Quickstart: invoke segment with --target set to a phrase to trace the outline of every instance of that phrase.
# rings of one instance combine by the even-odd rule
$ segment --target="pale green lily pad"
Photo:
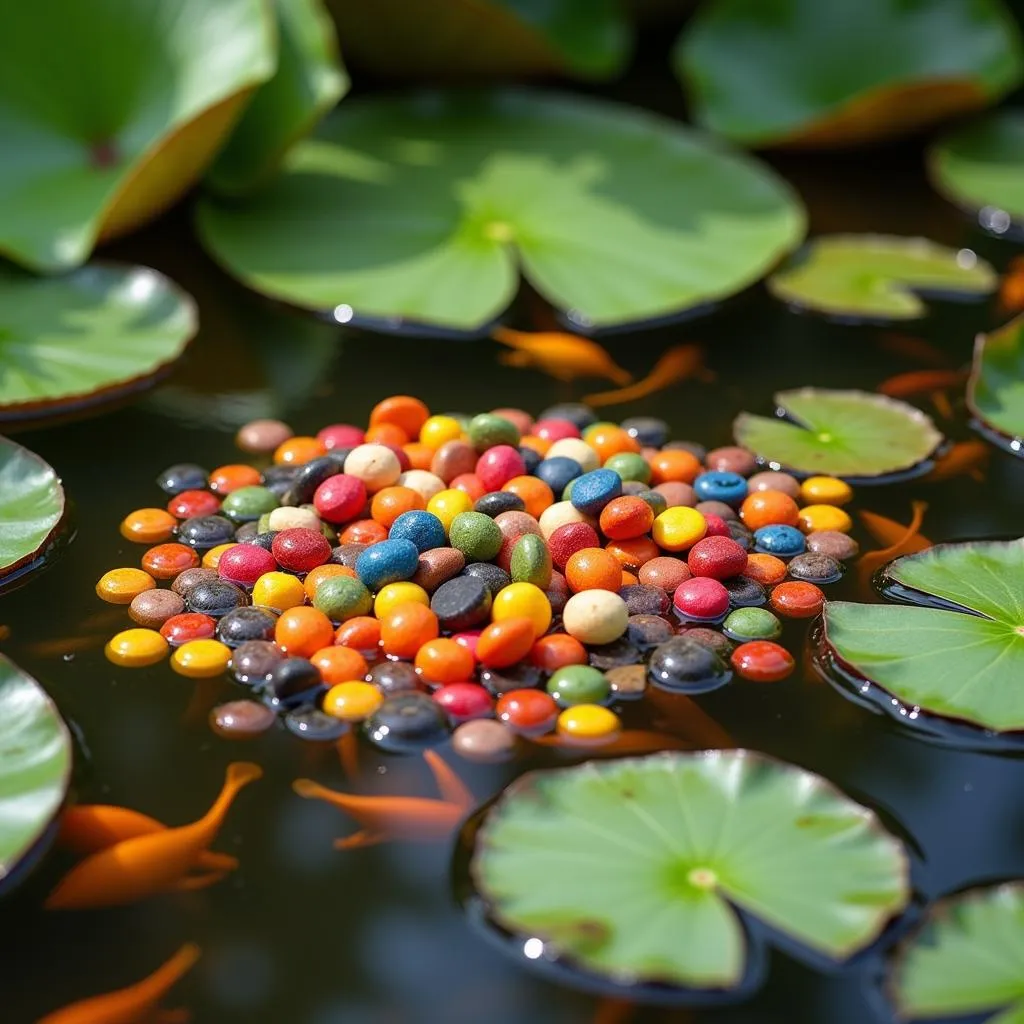
[[[14,419],[68,411],[121,396],[156,378],[179,357],[198,326],[194,302],[162,274],[145,267],[95,263],[60,277],[40,278],[0,265],[0,419]]]
[[[1024,75],[1020,36],[1012,17],[1000,0],[974,0],[970,3],[949,3],[944,0],[863,0],[845,5],[838,21],[835,6],[818,0],[713,0],[703,5],[678,43],[675,58],[676,69],[687,85],[695,118],[711,130],[748,145],[844,146],[903,133],[968,110],[984,107],[1013,89]]]
[[[910,472],[924,465],[944,439],[930,418],[918,408],[883,395],[859,391],[806,388],[776,393],[774,397],[780,416],[766,417],[741,412],[733,424],[736,443],[753,451],[764,463],[801,474],[822,474],[865,480]]]
[[[346,50],[355,64],[378,75],[416,81],[459,78],[491,78],[566,73],[590,80],[612,77],[624,67],[633,43],[627,17],[617,0],[435,0],[375,0],[371,3],[354,3],[349,0],[328,0]]]
[[[940,139],[929,151],[929,173],[936,188],[957,205],[972,212],[984,211],[983,224],[1003,234],[1013,221],[1024,222],[1024,111],[1010,108],[994,112]]]
[[[40,685],[4,656],[0,654],[0,882],[8,876],[41,839],[63,803],[69,782],[72,758],[72,745],[68,730],[56,709]]]
[[[825,640],[842,663],[905,704],[935,715],[961,720],[997,733],[1024,731],[1024,547],[1024,538],[1008,542],[976,542],[942,545],[895,560],[883,572],[888,583],[899,585],[898,597],[917,602],[919,606],[828,602],[824,611]]]
[[[267,179],[277,168],[289,148],[312,130],[319,121],[348,91],[349,81],[339,57],[334,27],[321,0],[275,0],[274,7],[278,22],[279,54],[277,71],[269,81],[260,87],[210,171],[208,179],[216,189],[228,193],[244,191]]]
[[[0,586],[14,574],[30,571],[31,563],[42,556],[52,543],[58,531],[65,512],[65,495],[59,479],[51,466],[31,451],[4,437],[0,437],[0,562]]]
[[[1024,446],[1020,443],[1024,435],[1024,316],[1020,316],[995,331],[978,335],[975,345],[973,366],[967,389],[968,406],[987,433],[994,434],[1006,449],[1024,457]]]
[[[969,250],[953,250],[926,239],[866,234],[823,236],[813,240],[767,281],[769,292],[789,305],[846,320],[895,321],[923,317],[928,309],[920,295],[963,298],[986,296],[996,288],[999,278],[992,267]]]
[[[803,237],[804,213],[790,189],[767,169],[655,116],[601,102],[523,92],[466,93],[349,102],[287,156],[283,174],[250,202],[230,204],[207,198],[198,209],[199,232],[214,257],[247,285],[274,298],[318,310],[344,309],[344,318],[416,322],[451,330],[480,331],[503,311],[516,293],[520,268],[531,284],[579,325],[604,327],[678,312],[725,297],[754,282]]]
[[[892,997],[903,1018],[912,1020],[962,1016],[993,1011],[1002,1011],[987,1019],[987,1024],[1020,1024],[1024,1019],[1024,882],[1015,882],[989,888],[970,890],[935,904],[929,911],[923,927],[900,947],[890,983]]]
[[[35,270],[61,270],[85,262],[97,241],[129,231],[173,203],[202,174],[245,107],[252,89],[271,76],[276,62],[273,26],[263,0],[55,0],[5,4],[0,50],[0,252]]]
[[[809,772],[750,751],[722,750],[585,763],[572,768],[529,773],[512,784],[482,820],[471,864],[472,876],[493,920],[516,935],[538,937],[586,971],[620,982],[659,982],[691,988],[731,989],[741,985],[749,955],[739,911],[763,922],[821,956],[841,962],[870,944],[908,902],[907,859],[901,843],[885,831],[876,816]]]

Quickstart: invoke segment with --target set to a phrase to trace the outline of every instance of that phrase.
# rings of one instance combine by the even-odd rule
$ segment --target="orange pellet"
[[[758,553],[749,553],[747,563],[742,575],[747,577],[764,586],[772,586],[785,578],[787,571],[785,562],[773,555]]]
[[[612,541],[605,546],[605,550],[612,554],[619,562],[622,567],[632,572],[638,571],[645,563],[658,557],[662,553],[654,541],[647,537],[638,537],[630,540]]]
[[[410,436],[399,425],[384,422],[370,427],[365,431],[365,443],[376,443],[400,447],[410,441]]]
[[[526,506],[525,511],[538,520],[542,513],[554,503],[555,497],[550,487],[542,480],[533,476],[525,475],[515,477],[505,483],[502,487],[502,491],[514,494],[521,498]]]
[[[225,495],[243,487],[260,485],[262,478],[260,472],[253,467],[245,464],[228,464],[215,469],[210,473],[209,482],[210,489],[219,495]]]
[[[638,583],[638,576],[624,568],[621,572],[620,583],[620,587],[635,585]]]
[[[200,563],[200,557],[194,549],[185,545],[176,543],[165,543],[149,548],[142,557],[141,564],[143,569],[156,579],[165,580],[173,579],[187,569],[198,567]]]
[[[652,486],[668,482],[680,482],[691,484],[703,470],[701,463],[692,452],[681,449],[671,449],[658,452],[650,461]]]
[[[780,491],[767,490],[753,493],[744,499],[740,511],[741,519],[750,530],[755,531],[768,525],[784,525],[796,527],[799,520],[799,508],[796,502],[788,495]]]
[[[381,629],[379,620],[371,616],[356,616],[342,623],[338,628],[335,635],[335,643],[368,654],[376,655],[380,644]]]
[[[363,680],[368,672],[368,664],[360,651],[344,646],[331,645],[323,648],[313,653],[310,657],[312,664],[318,668],[324,682],[332,686],[348,681]]]
[[[613,554],[601,548],[584,548],[571,555],[566,564],[564,574],[570,589],[577,593],[584,590],[599,589],[618,592],[621,586],[622,570],[621,564]]]
[[[546,672],[550,673],[564,666],[588,663],[588,652],[581,642],[566,633],[554,633],[539,638],[532,647],[529,656],[531,663]]]
[[[327,450],[325,446],[318,438],[306,436],[295,436],[284,442],[275,450],[273,458],[276,464],[303,465],[325,454]]]
[[[334,629],[329,618],[322,612],[310,606],[297,606],[284,611],[278,619],[275,628],[275,643],[290,656],[309,657],[320,649],[330,646],[334,640]]]
[[[381,621],[381,643],[385,653],[400,658],[414,658],[423,645],[438,637],[439,627],[437,616],[427,607],[419,603],[410,602],[396,606]]]
[[[823,592],[812,583],[800,581],[791,581],[778,584],[770,593],[770,604],[774,611],[781,616],[791,618],[810,618],[815,616],[821,611],[825,598]]]
[[[177,524],[176,518],[164,509],[154,508],[143,508],[132,512],[120,523],[120,534],[129,541],[150,544],[157,544],[170,539]]]
[[[356,578],[356,572],[350,567],[332,563],[328,563],[313,568],[306,576],[303,582],[303,588],[308,599],[312,601],[315,596],[317,586],[323,580],[330,577],[342,575]]]
[[[339,544],[346,544],[353,543],[372,544],[387,539],[387,529],[372,519],[361,519],[348,524],[339,537]]]
[[[481,663],[489,667],[498,668],[507,667],[515,664],[527,656],[534,644],[535,632],[532,620],[525,617],[514,617],[491,623],[481,633],[476,644],[476,656]]]
[[[603,465],[613,455],[625,452],[639,453],[641,449],[639,442],[620,427],[613,425],[600,425],[587,432],[584,438],[587,444],[597,452],[600,461]]]
[[[371,428],[384,424],[392,424],[404,431],[408,439],[418,437],[421,429],[430,415],[429,409],[421,400],[412,396],[399,395],[385,398],[374,407],[370,414],[369,423]]]
[[[543,458],[554,442],[550,439],[538,437],[534,435],[525,435],[520,440],[520,447],[527,447],[538,453]]]
[[[452,478],[449,485],[450,489],[458,490],[466,494],[474,503],[487,492],[487,489],[479,478],[475,473],[461,473]]]
[[[474,654],[468,648],[449,638],[438,638],[427,642],[417,651],[414,663],[423,680],[433,685],[443,685],[472,680],[475,664]]]
[[[402,449],[409,459],[412,469],[428,471],[430,470],[435,451],[427,445],[414,441],[401,445]]]
[[[613,499],[601,511],[599,521],[601,531],[610,540],[627,540],[644,536],[650,531],[654,521],[654,512],[650,505],[639,497],[626,495]]]
[[[426,503],[420,493],[408,487],[395,485],[378,490],[371,500],[371,516],[373,520],[381,525],[386,529],[390,529],[395,520],[401,515],[406,512],[425,509]]]

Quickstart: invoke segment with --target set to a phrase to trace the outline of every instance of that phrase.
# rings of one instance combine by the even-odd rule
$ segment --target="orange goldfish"
[[[984,469],[991,455],[991,449],[984,441],[971,441],[955,443],[947,453],[938,459],[933,469],[923,478],[927,481],[936,482],[967,475],[978,482],[984,482]]]
[[[889,353],[911,361],[934,367],[949,367],[950,359],[947,354],[923,339],[899,333],[886,333],[877,340],[880,348]]]
[[[619,404],[643,398],[691,377],[707,382],[715,379],[715,375],[703,365],[703,347],[693,344],[684,344],[672,348],[664,353],[647,376],[634,384],[611,391],[601,392],[585,396],[583,401],[592,406],[601,406]]]
[[[883,516],[866,511],[858,512],[861,523],[877,542],[887,546],[862,555],[857,565],[858,577],[862,589],[869,592],[871,579],[876,571],[890,561],[900,556],[925,550],[932,546],[932,542],[919,532],[928,506],[924,501],[912,501],[913,514],[911,522],[905,526]]]
[[[515,350],[499,356],[499,362],[510,367],[534,367],[559,380],[570,382],[579,377],[601,377],[620,385],[628,384],[633,376],[615,363],[604,348],[590,340],[564,332],[529,333],[498,327],[491,333],[495,340]]]
[[[1024,310],[1024,257],[1018,256],[1012,259],[1002,279],[999,295],[999,307],[1001,312],[1013,314]]]
[[[203,873],[189,874],[197,867],[201,856],[215,839],[233,800],[244,786],[262,776],[262,768],[246,761],[229,765],[222,791],[206,815],[191,824],[138,835],[115,843],[86,858],[68,873],[46,900],[45,906],[50,909],[86,909],[126,904],[166,891],[184,891],[202,888],[224,878],[224,869],[206,869]]]
[[[443,799],[437,800],[412,797],[370,797],[339,793],[308,779],[296,779],[292,788],[303,798],[324,800],[349,814],[363,827],[358,832],[334,841],[335,848],[340,850],[364,847],[391,840],[407,840],[424,841],[446,839],[460,823],[474,802],[472,796],[448,765],[432,750],[423,754],[436,780]]]
[[[966,370],[931,369],[908,372],[896,375],[884,381],[878,386],[877,391],[889,397],[903,399],[925,394],[929,395],[939,413],[947,419],[952,418],[953,411],[948,398],[945,393],[946,389],[958,387],[966,381],[968,374]]]
[[[185,1010],[163,1011],[158,1008],[158,1002],[181,977],[189,971],[199,958],[200,950],[197,945],[190,943],[181,947],[173,957],[146,978],[126,988],[89,998],[64,1007],[42,1018],[37,1024],[144,1024],[176,1024],[187,1021],[189,1016]]]

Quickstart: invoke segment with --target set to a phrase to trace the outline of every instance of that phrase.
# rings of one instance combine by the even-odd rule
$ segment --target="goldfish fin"
[[[236,857],[211,851],[202,851],[196,861],[196,866],[206,870],[227,872],[235,870],[239,867],[239,861]]]
[[[338,850],[346,850],[363,848],[375,845],[385,841],[386,837],[383,833],[366,830],[361,830],[348,836],[333,841],[334,848]]]
[[[213,870],[184,876],[171,886],[171,890],[183,892],[199,890],[210,886],[224,879],[230,872],[226,870]]]
[[[694,375],[699,382],[710,384],[716,382],[718,378],[718,374],[709,368],[705,367],[701,367],[695,371]]]
[[[968,475],[974,480],[979,483],[983,483],[986,478],[985,473],[981,468],[975,467],[969,471]]]
[[[949,398],[943,391],[936,391],[931,394],[931,400],[935,408],[941,417],[948,420],[952,419],[954,414]]]
[[[259,765],[252,762],[233,762],[228,767],[226,774],[226,786],[238,790],[249,783],[260,779],[263,775],[263,770]]]
[[[423,755],[437,783],[440,792],[444,800],[467,810],[475,805],[475,800],[471,792],[448,764],[435,752],[431,750],[426,750]]]
[[[337,748],[342,767],[347,777],[352,781],[359,777],[358,737],[354,731],[349,731],[337,741]]]
[[[633,382],[634,378],[632,374],[625,370],[625,369],[613,364],[602,376],[606,377],[618,386],[623,387]]]
[[[502,326],[496,326],[491,332],[491,337],[496,341],[503,344],[515,347],[525,342],[530,337],[527,333],[518,331]]]
[[[501,365],[514,368],[526,368],[532,365],[532,361],[529,353],[520,351],[512,351],[514,352],[501,353],[497,356],[497,360]]]

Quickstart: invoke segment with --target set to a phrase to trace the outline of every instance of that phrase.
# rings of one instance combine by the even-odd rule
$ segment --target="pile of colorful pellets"
[[[793,657],[777,642],[784,618],[813,618],[823,605],[822,585],[837,581],[857,548],[844,505],[853,495],[839,479],[760,472],[751,452],[733,446],[706,451],[695,443],[669,440],[667,424],[647,416],[609,424],[578,404],[551,407],[536,420],[519,408],[474,415],[433,415],[418,398],[394,395],[374,407],[367,430],[341,423],[301,437],[280,421],[255,421],[240,429],[237,444],[264,465],[228,464],[209,472],[194,464],[173,465],[157,478],[168,505],[132,511],[121,524],[122,536],[148,546],[138,567],[112,569],[96,585],[101,599],[125,606],[137,626],[118,633],[107,644],[107,658],[122,666],[149,666],[169,656],[173,670],[189,678],[230,674],[250,695],[219,706],[210,717],[215,731],[235,737],[257,735],[281,720],[296,735],[315,740],[336,740],[358,722],[369,741],[390,752],[415,752],[448,739],[465,758],[490,762],[512,757],[520,738],[550,735],[569,744],[604,745],[619,735],[623,702],[642,699],[649,686],[689,694],[712,690],[733,678],[774,683],[793,672]]]

